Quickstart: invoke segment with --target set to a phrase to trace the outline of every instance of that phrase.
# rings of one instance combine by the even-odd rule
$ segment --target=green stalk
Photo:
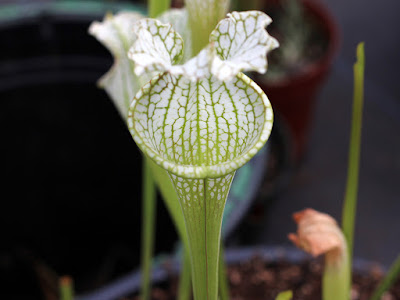
[[[177,230],[184,247],[184,256],[182,268],[183,271],[180,278],[177,298],[180,300],[185,300],[189,299],[191,288],[191,278],[190,274],[191,270],[190,262],[189,245],[185,224],[178,196],[167,172],[156,164],[151,159],[146,159],[151,169],[153,177],[161,193],[162,197]]]
[[[349,164],[345,197],[342,215],[342,229],[347,241],[350,257],[352,257],[354,236],[354,232],[356,213],[357,199],[359,168],[360,157],[361,139],[362,120],[364,81],[364,68],[365,64],[364,49],[364,44],[360,43],[357,47],[357,61],[354,66],[354,86],[353,109],[350,143],[349,156]]]
[[[171,216],[180,238],[183,243],[185,249],[188,249],[189,245],[187,235],[185,224],[178,196],[167,172],[162,168],[155,163],[150,159],[146,159],[148,163],[152,173],[154,179],[165,203],[169,213]]]
[[[210,34],[216,26],[220,20],[224,18],[227,12],[229,6],[230,0],[186,0],[185,5],[188,11],[189,17],[189,23],[191,32],[192,40],[192,55],[194,56],[198,54],[204,47],[208,45],[209,39]]]
[[[186,249],[185,249],[182,262],[182,270],[179,283],[178,290],[177,300],[186,300],[190,299],[191,293],[191,272],[190,255]]]
[[[148,3],[148,14],[150,18],[154,18],[156,17],[165,11],[169,9],[171,4],[171,0],[149,0]]]
[[[73,300],[74,296],[74,292],[73,283],[71,278],[67,276],[65,276],[60,278],[59,286],[60,290],[60,299],[63,300]]]
[[[364,43],[359,43],[357,47],[357,60],[354,66],[354,85],[353,106],[353,110],[351,131],[349,155],[349,163],[347,183],[342,215],[342,229],[347,242],[348,250],[348,256],[347,273],[346,278],[351,279],[351,271],[353,250],[354,232],[356,213],[359,170],[361,141],[362,119],[363,102],[364,82],[365,54],[364,56]]]
[[[350,268],[350,261],[346,249],[340,258],[335,257],[333,261],[330,257],[331,253],[326,254],[324,271],[322,281],[322,291],[324,300],[350,300],[351,277],[351,273],[347,272]],[[337,253],[333,253],[333,255],[337,256]]]
[[[227,275],[227,271],[225,262],[224,249],[222,242],[220,247],[219,268],[219,299],[222,300],[228,300],[230,299],[229,294],[229,285]]]
[[[385,291],[389,290],[390,288],[400,276],[400,254],[395,261],[393,263],[385,277],[381,282],[374,292],[370,300],[379,300]]]
[[[148,158],[143,158],[142,175],[143,190],[142,207],[142,229],[141,270],[142,274],[141,297],[142,300],[146,300],[150,299],[150,290],[151,286],[150,281],[151,267],[151,263],[154,245],[155,227],[155,223],[156,193],[155,184],[153,180],[150,167],[148,162]]]
[[[192,277],[194,300],[218,300],[218,283],[219,255],[215,255],[220,252],[220,241],[223,211],[228,193],[233,177],[233,173],[220,178],[210,179],[187,179],[171,175],[171,177],[177,189],[185,221],[188,234],[192,267]]]

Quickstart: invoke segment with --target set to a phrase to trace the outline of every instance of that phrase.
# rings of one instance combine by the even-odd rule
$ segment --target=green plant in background
[[[294,214],[294,218],[298,226],[297,235],[291,234],[288,236],[296,245],[315,256],[325,254],[325,265],[322,283],[322,292],[324,300],[350,300],[351,276],[351,263],[356,201],[358,184],[359,162],[359,158],[361,139],[361,123],[363,96],[363,83],[364,59],[363,44],[360,44],[357,51],[358,61],[355,65],[355,85],[351,140],[350,147],[349,171],[347,187],[343,210],[343,232],[333,218],[328,215],[309,209]]]
[[[363,107],[364,81],[365,58],[364,49],[364,44],[360,43],[357,48],[357,61],[354,66],[354,87],[352,120],[349,155],[349,162],[347,183],[342,215],[342,228],[339,227],[334,219],[328,215],[309,209],[294,214],[294,218],[298,226],[298,230],[297,235],[291,233],[289,237],[296,245],[315,256],[325,253],[325,266],[322,283],[323,300],[350,300],[352,269],[351,271],[352,262],[357,201],[359,170],[361,143],[362,113]],[[376,300],[380,299],[384,292],[389,289],[400,274],[400,255],[395,261],[385,277],[372,295],[370,300]]]
[[[136,94],[129,108],[128,124],[133,138],[145,155],[144,176],[144,212],[147,231],[143,240],[145,245],[143,261],[144,287],[142,297],[148,299],[148,281],[154,221],[154,197],[152,177],[157,184],[174,220],[184,244],[185,256],[190,258],[190,268],[184,265],[183,270],[192,270],[194,299],[218,299],[218,277],[224,284],[224,273],[220,269],[220,236],[222,219],[225,203],[235,171],[252,158],[268,139],[272,126],[272,111],[268,99],[260,88],[240,71],[251,71],[266,72],[266,52],[277,47],[278,43],[264,29],[272,20],[262,12],[233,13],[221,21],[226,12],[229,2],[212,0],[204,1],[186,1],[186,9],[168,11],[159,16],[159,20],[143,18],[137,14],[125,13],[115,16],[107,16],[102,23],[95,22],[90,28],[90,32],[106,45],[115,57],[114,66],[100,81],[115,103],[124,119],[127,115],[128,105]],[[169,5],[160,2],[155,5],[150,3],[151,14],[156,14]],[[183,283],[178,298],[183,299],[189,294]],[[222,299],[228,298],[225,286],[220,293]]]

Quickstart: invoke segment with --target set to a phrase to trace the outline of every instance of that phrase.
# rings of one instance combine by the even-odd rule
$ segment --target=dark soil
[[[283,261],[278,262],[266,263],[259,258],[255,258],[250,261],[239,265],[230,266],[228,269],[228,276],[230,284],[230,292],[232,300],[274,300],[279,292],[287,290],[292,290],[294,295],[293,300],[321,300],[321,279],[322,265],[321,261],[309,261],[299,264],[294,264]],[[352,294],[352,300],[367,300],[383,275],[382,271],[378,266],[370,269],[367,274],[356,274],[353,277]],[[174,278],[169,285],[161,285],[153,288],[152,295],[152,300],[171,300],[176,299],[177,278]],[[400,300],[400,279],[397,284],[388,292],[382,298],[382,300]],[[123,300],[139,300],[138,296],[130,298],[126,298]]]

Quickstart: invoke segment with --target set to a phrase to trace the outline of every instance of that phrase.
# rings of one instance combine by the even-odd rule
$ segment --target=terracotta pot
[[[299,161],[304,154],[307,144],[315,107],[316,103],[316,95],[327,76],[331,67],[333,59],[339,48],[339,35],[337,26],[329,12],[320,1],[306,0],[300,0],[304,6],[305,11],[322,30],[326,35],[327,41],[327,45],[325,54],[315,61],[309,64],[299,72],[273,82],[266,81],[262,75],[254,75],[255,81],[261,86],[268,96],[272,104],[274,111],[282,117],[287,123],[291,131],[294,142],[293,154],[295,161]],[[276,6],[280,1],[274,0],[271,4]]]

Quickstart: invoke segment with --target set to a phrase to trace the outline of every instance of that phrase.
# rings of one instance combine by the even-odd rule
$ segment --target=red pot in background
[[[326,35],[327,41],[326,51],[321,57],[306,65],[301,71],[273,82],[266,81],[262,75],[254,74],[254,79],[262,88],[266,93],[272,104],[274,110],[287,124],[293,137],[293,149],[292,153],[294,161],[298,162],[303,156],[306,149],[314,113],[316,102],[316,95],[326,78],[330,70],[333,59],[339,48],[339,35],[337,26],[329,12],[320,1],[314,0],[300,0],[304,7],[305,13],[314,19],[314,21]],[[269,0],[268,5],[275,5],[281,1],[278,0]]]

